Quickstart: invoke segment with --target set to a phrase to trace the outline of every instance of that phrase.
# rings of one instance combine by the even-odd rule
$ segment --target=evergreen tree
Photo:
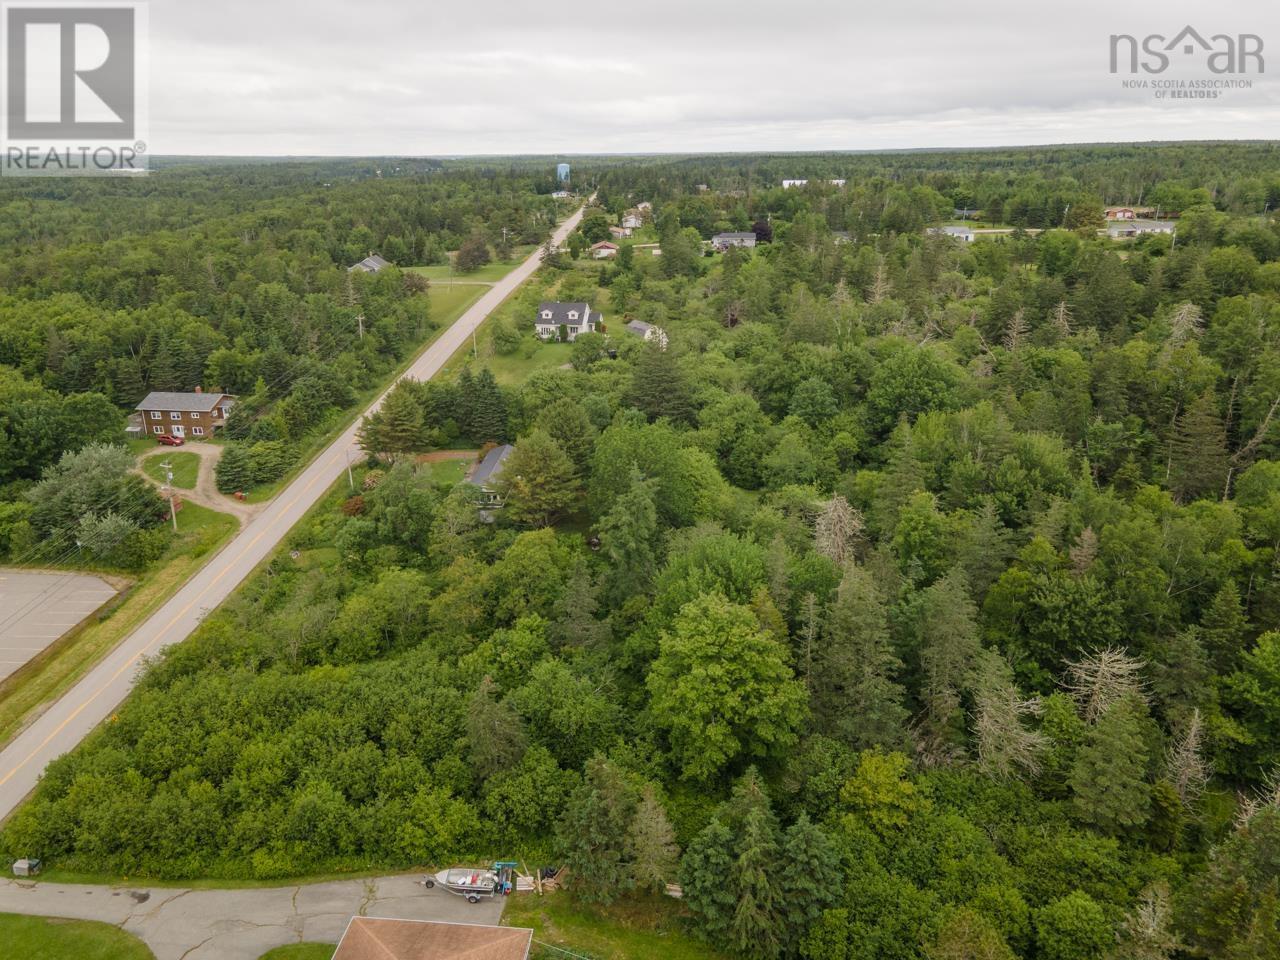
[[[506,400],[491,371],[486,366],[473,379],[462,383],[462,402],[467,409],[466,422],[468,433],[476,442],[502,442],[508,437],[508,414]]]
[[[546,526],[573,507],[580,500],[581,489],[573,464],[552,438],[544,430],[536,429],[520,440],[506,461],[496,483],[497,489],[505,497],[504,514],[515,523],[539,526]]]
[[[619,604],[629,597],[647,591],[657,565],[654,546],[658,530],[655,496],[656,482],[643,477],[638,467],[632,465],[627,491],[616,499],[598,527],[604,554],[608,561],[607,594],[613,603]]]
[[[565,855],[565,864],[569,872],[568,887],[573,897],[588,902],[609,903],[632,886],[632,876],[625,858],[625,843],[637,809],[634,789],[617,767],[598,755],[587,762],[583,782],[574,790],[560,821],[558,833]]]
[[[477,776],[484,779],[491,775],[515,766],[525,751],[527,744],[523,723],[514,708],[504,699],[499,699],[498,687],[491,678],[485,677],[471,698],[466,717],[466,733],[471,762]]]
[[[835,905],[840,895],[840,890],[834,879],[841,875],[840,852],[825,831],[810,821],[807,814],[803,813],[784,834],[778,883],[784,917],[783,932],[784,946],[788,954],[793,954],[807,931],[826,909]]]
[[[1248,926],[1228,948],[1223,956],[1225,960],[1280,960],[1280,896],[1274,883],[1271,888],[1262,894]]]
[[[632,883],[636,889],[659,894],[665,892],[666,883],[674,879],[679,859],[679,849],[676,843],[674,831],[657,796],[656,790],[652,784],[647,784],[642,792],[626,838],[626,853],[629,860]]]
[[[677,423],[692,423],[694,411],[691,388],[674,352],[662,349],[657,343],[652,341],[641,347],[633,370],[632,379],[627,397],[629,403],[644,412],[650,421],[665,417]]]
[[[215,467],[215,477],[217,489],[223,493],[233,493],[246,490],[253,486],[253,480],[251,460],[247,445],[232,441],[224,446],[222,454]]]
[[[738,950],[749,956],[770,960],[779,956],[785,931],[785,919],[782,900],[775,873],[779,854],[776,823],[766,809],[758,807],[747,813],[737,847],[738,853],[728,880],[737,896],[730,929],[732,942]]]
[[[963,696],[973,688],[976,665],[981,647],[977,632],[975,607],[968,594],[963,575],[956,569],[922,592],[917,613],[916,641],[922,680],[920,695],[924,709],[921,725],[925,748],[935,760],[951,756],[964,737]]]
[[[1221,495],[1227,472],[1228,454],[1225,430],[1217,409],[1217,401],[1210,390],[1194,399],[1176,422],[1169,450],[1169,485],[1179,500],[1186,501],[1205,496],[1216,497]]]
[[[1235,580],[1228,577],[1219,589],[1206,608],[1201,620],[1201,640],[1216,670],[1223,674],[1229,673],[1237,667],[1246,642],[1248,623]]]
[[[390,391],[380,408],[371,415],[365,417],[358,432],[358,440],[367,453],[383,456],[393,461],[405,455],[422,449],[425,445],[423,441],[423,410],[409,387],[402,382]]]
[[[603,641],[609,634],[609,620],[599,620],[596,616],[599,605],[597,597],[599,590],[585,561],[578,561],[567,580],[563,595],[557,605],[555,618],[550,628],[552,635],[560,645],[568,647],[587,648]]]
[[[1079,749],[1069,777],[1075,810],[1081,819],[1115,836],[1142,825],[1147,821],[1152,789],[1146,780],[1149,752],[1143,726],[1145,711],[1140,700],[1128,697],[1111,705],[1087,732],[1085,741]]]
[[[723,942],[728,938],[734,918],[737,899],[729,881],[735,860],[732,852],[733,836],[728,827],[718,819],[714,818],[690,843],[681,860],[679,878],[683,893],[683,901],[692,913],[699,919],[701,928],[712,942]]]
[[[893,676],[903,666],[894,654],[890,644],[885,605],[870,574],[864,568],[849,565],[826,617],[823,633],[824,641],[818,651],[813,712],[816,728],[860,750],[877,746],[896,748],[904,745],[908,714],[903,705],[903,691]]]

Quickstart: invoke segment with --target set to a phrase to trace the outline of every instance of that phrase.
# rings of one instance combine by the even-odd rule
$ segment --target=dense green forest
[[[337,489],[293,532],[285,549],[189,639],[153,664],[118,717],[49,769],[35,797],[0,832],[0,849],[75,869],[132,876],[258,878],[506,857],[568,865],[573,895],[601,902],[680,882],[690,929],[735,956],[821,960],[1275,958],[1280,952],[1280,230],[1267,210],[1280,193],[1280,163],[1271,144],[1181,145],[882,155],[623,159],[576,165],[609,218],[647,199],[660,258],[631,245],[603,264],[549,251],[531,296],[591,300],[607,327],[564,348],[567,365],[538,366],[530,322],[497,318],[485,356],[453,380],[400,386],[362,432],[371,456],[357,490]],[[473,487],[442,485],[416,452],[503,441],[517,445],[498,483],[506,506],[482,516]],[[1097,232],[1108,202],[1159,204],[1176,217],[1177,233],[1117,242]],[[1013,232],[962,243],[924,229],[974,204]],[[350,211],[306,209],[335,264],[354,254]],[[755,249],[706,256],[701,241],[729,228],[755,230]],[[369,178],[347,188],[379,207],[403,185]],[[667,350],[624,331],[626,318],[657,324],[670,336]],[[49,355],[50,331],[27,329],[34,359]],[[810,187],[781,190],[780,176],[814,177]],[[51,382],[67,398],[96,384]],[[461,190],[484,168],[461,164]],[[8,264],[38,284],[41,268]],[[22,375],[50,377],[43,358]]]
[[[346,269],[375,250],[397,266],[438,263],[469,240],[504,254],[517,244],[541,242],[557,213],[537,174],[510,170],[442,171],[436,163],[402,168],[366,161],[238,166],[173,166],[135,184],[58,180],[40,184],[9,182],[0,187],[0,396],[0,558],[46,561],[63,555],[68,539],[35,516],[26,491],[58,459],[89,444],[121,442],[125,415],[149,391],[223,390],[241,399],[227,427],[226,489],[244,489],[277,480],[304,455],[307,440],[328,428],[415,350],[432,329],[425,278],[398,269],[352,274]],[[94,554],[97,561],[132,568],[146,561],[133,545]]]

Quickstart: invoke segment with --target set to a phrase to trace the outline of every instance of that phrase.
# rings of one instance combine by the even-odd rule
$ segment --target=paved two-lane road
[[[346,470],[349,455],[354,462],[359,456],[356,438],[358,420],[308,465],[299,476],[257,515],[165,604],[23,732],[0,752],[0,822],[8,816],[35,786],[46,764],[74,747],[125,699],[134,681],[140,661],[189,636],[207,612],[221,603],[282,540],[288,531]],[[403,376],[424,381],[434,375],[469,338],[482,321],[539,267],[541,251],[537,250],[489,290],[417,358]],[[562,244],[582,216],[582,207],[555,230],[555,243]],[[372,412],[381,404],[385,392],[365,412]]]

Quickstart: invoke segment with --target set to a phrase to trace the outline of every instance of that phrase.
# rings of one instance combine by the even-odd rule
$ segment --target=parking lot
[[[36,573],[0,569],[0,680],[6,678],[95,611],[115,595],[116,589],[98,577],[80,574]]]

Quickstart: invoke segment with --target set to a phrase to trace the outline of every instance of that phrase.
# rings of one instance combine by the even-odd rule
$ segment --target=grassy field
[[[483,359],[483,364],[492,371],[497,382],[504,386],[513,386],[522,382],[532,374],[542,370],[554,369],[569,362],[572,349],[572,344],[539,341],[531,335],[516,352],[508,355],[495,354]]]
[[[273,949],[262,955],[258,960],[331,960],[335,950],[335,945],[331,944],[303,942],[284,946]]]
[[[433,483],[451,486],[455,485],[463,480],[467,471],[474,462],[472,458],[453,460],[445,460],[422,464],[419,469],[426,472]]]
[[[0,956],[24,960],[154,960],[154,954],[141,940],[107,923],[5,914],[0,914]],[[325,960],[333,954],[331,949]]]
[[[524,245],[514,249],[511,257],[504,260],[496,260],[470,273],[453,272],[448,264],[408,267],[407,271],[417,273],[430,279],[434,283],[433,292],[446,284],[450,278],[460,281],[475,281],[492,282],[500,279],[521,262],[536,248],[532,245]],[[455,256],[451,253],[450,260]]]
[[[173,471],[173,485],[180,489],[194,489],[197,482],[200,458],[199,454],[188,452],[170,452],[150,455],[142,463],[142,468],[145,473],[157,482],[164,483],[166,478],[165,471],[161,465],[166,462],[170,463]]]
[[[663,897],[631,898],[604,908],[593,908],[576,904],[562,891],[540,897],[534,894],[519,894],[507,898],[502,923],[508,926],[533,928],[535,940],[569,951],[588,954],[600,960],[646,960],[657,956],[667,960],[727,960],[726,956],[695,939],[683,929],[679,902]],[[551,958],[565,955],[535,946],[533,956]]]
[[[209,555],[239,528],[233,517],[187,502],[178,515],[178,535],[165,557],[142,577],[119,601],[104,608],[98,618],[65,635],[27,664],[0,683],[0,744],[5,743],[19,731],[31,711],[58,696],[167,600],[169,596],[201,566]]]

